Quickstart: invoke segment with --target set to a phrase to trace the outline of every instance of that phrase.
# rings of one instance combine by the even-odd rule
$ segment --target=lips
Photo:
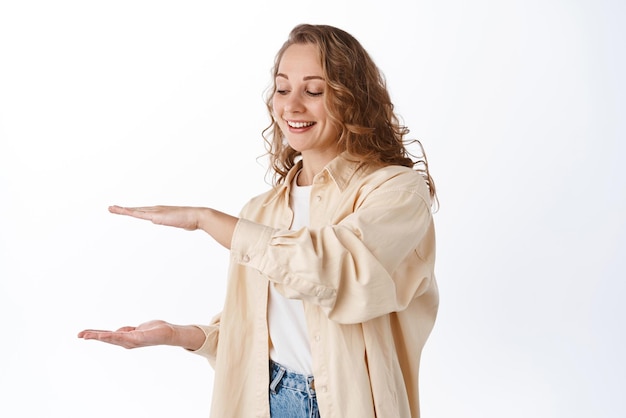
[[[307,122],[291,121],[287,120],[286,123],[287,123],[289,127],[293,128],[298,129],[306,128],[314,125],[316,123],[314,122]]]

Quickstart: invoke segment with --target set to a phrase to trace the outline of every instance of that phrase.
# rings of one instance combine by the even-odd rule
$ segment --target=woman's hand
[[[111,213],[130,216],[140,219],[149,220],[155,224],[176,227],[191,231],[201,228],[202,217],[207,208],[191,207],[165,206],[135,207],[130,208],[117,206],[110,206],[109,210]]]
[[[115,331],[97,330],[88,329],[80,332],[77,337],[87,340],[91,339],[120,346],[128,349],[151,346],[164,345],[180,346],[189,350],[197,350],[203,345],[205,338],[204,332],[198,327],[191,325],[186,326],[174,325],[161,320],[154,320],[142,324],[136,327],[130,326],[123,327]]]
[[[203,230],[213,237],[220,244],[229,249],[233,234],[238,218],[226,214],[213,209],[200,207],[159,206],[141,207],[134,207],[130,208],[117,206],[110,206],[108,210],[112,213],[129,216],[140,219],[149,220],[155,224],[176,227],[191,231],[198,229]]]

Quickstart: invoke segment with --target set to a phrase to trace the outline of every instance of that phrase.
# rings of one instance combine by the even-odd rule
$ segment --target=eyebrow
[[[320,80],[324,81],[324,78],[320,76],[305,76],[304,78],[303,76],[303,81],[314,80]],[[289,80],[288,76],[287,75],[282,73],[278,73],[276,76],[277,78],[280,77],[284,78],[288,80]]]

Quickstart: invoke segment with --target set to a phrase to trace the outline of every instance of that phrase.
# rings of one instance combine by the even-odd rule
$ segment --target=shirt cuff
[[[241,218],[240,218],[236,225],[231,243],[231,256],[234,262],[244,265],[250,265],[253,260],[260,260],[270,244],[273,234],[279,230]]]
[[[196,327],[203,331],[205,338],[204,342],[202,346],[196,350],[185,350],[191,353],[199,355],[206,358],[212,366],[214,366],[217,352],[217,346],[219,330],[219,325],[200,325],[192,324]]]

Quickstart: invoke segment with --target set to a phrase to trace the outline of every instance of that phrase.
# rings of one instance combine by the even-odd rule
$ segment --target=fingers
[[[153,215],[159,211],[159,207],[135,207],[131,208],[114,205],[108,208],[109,212],[115,214],[131,216],[137,218],[147,220],[153,220]]]
[[[94,333],[99,333],[110,332],[112,331],[102,330],[86,329],[88,330],[84,330],[78,333],[77,337],[79,338],[90,339],[85,337]]]
[[[116,214],[126,214],[126,210],[128,209],[115,205],[108,207],[109,212]]]
[[[89,330],[84,330],[78,333],[78,338],[81,338],[86,340],[91,339],[100,339],[99,337],[105,334],[109,334],[113,332],[114,331],[103,330],[99,330],[87,329]]]
[[[113,205],[108,208],[110,212],[115,213],[122,214],[126,214],[130,212],[155,212],[161,210],[165,206],[159,206],[137,207],[124,207],[117,205]]]
[[[116,331],[106,330],[87,329],[82,331],[78,333],[77,337],[85,339],[100,339],[100,337],[105,335],[112,334],[116,332],[129,332],[127,331],[122,331],[125,329],[129,330],[129,331],[134,329],[134,327],[123,327]]]
[[[77,337],[87,340],[95,340],[123,347],[128,349],[135,348],[142,346],[140,342],[136,338],[131,331],[113,331],[91,330],[84,330],[79,333]],[[134,331],[134,327],[125,327],[121,329],[129,328]]]
[[[115,331],[107,330],[87,329],[82,331],[78,333],[77,337],[85,339],[100,339],[104,336],[108,336],[117,333],[126,333],[131,332],[136,330],[136,327],[132,326],[126,326],[120,328]]]

